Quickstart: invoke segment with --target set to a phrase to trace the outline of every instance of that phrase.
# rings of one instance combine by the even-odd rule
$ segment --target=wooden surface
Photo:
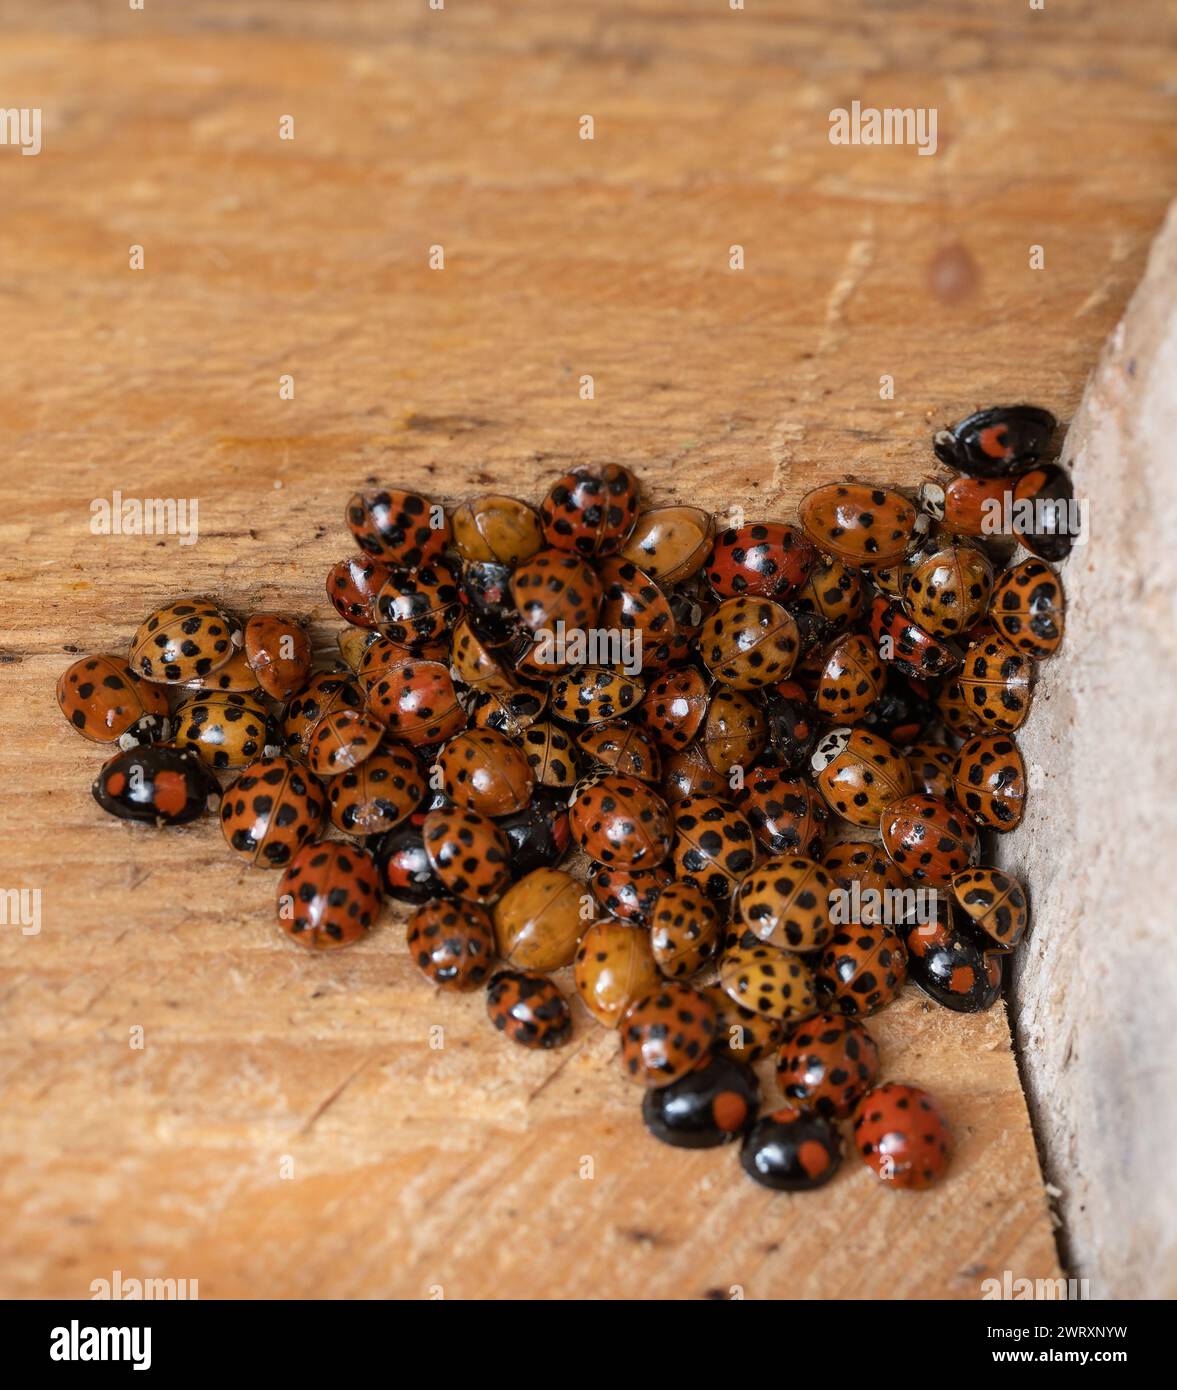
[[[201,1296],[731,1296],[976,1297],[986,1274],[1042,1277],[1056,1269],[1049,1217],[1002,1010],[971,1021],[926,1006],[913,991],[876,1021],[887,1075],[935,1090],[959,1139],[951,1180],[925,1197],[887,1193],[854,1161],[820,1194],[775,1197],[743,1179],[732,1151],[684,1155],[647,1140],[609,1035],[579,1013],[571,1047],[534,1057],[492,1035],[480,999],[437,997],[408,964],[397,914],[355,950],[316,960],[291,947],[273,925],[274,877],[233,864],[214,823],[160,835],[103,817],[88,794],[100,753],[67,730],[52,694],[70,652],[121,649],[141,615],[176,593],[214,591],[232,606],[313,610],[324,649],[338,626],[321,590],[326,567],[349,549],[339,515],[346,492],[367,477],[417,486],[449,504],[481,488],[537,496],[541,478],[581,457],[621,459],[639,472],[651,496],[787,517],[808,485],[845,473],[912,484],[929,468],[929,429],[979,404],[1025,396],[1067,415],[1133,283],[1173,182],[1176,136],[1170,91],[1175,6],[884,4],[832,10],[824,0],[623,4],[359,3],[337,6],[150,1],[144,13],[86,4],[1,5],[0,92],[6,105],[44,108],[43,153],[32,159],[0,146],[0,537],[3,541],[0,886],[41,889],[41,934],[0,928],[0,1294],[86,1296],[94,1278],[198,1278]],[[940,153],[829,145],[828,110],[853,101],[939,107]],[[91,500],[124,496],[199,498],[200,541],[90,535]],[[595,116],[596,140],[577,139],[580,115]],[[731,244],[745,246],[746,270],[727,269]],[[145,247],[146,270],[127,269],[131,244]],[[445,271],[427,268],[430,245],[445,246]],[[295,116],[295,141],[277,139],[281,116]]]

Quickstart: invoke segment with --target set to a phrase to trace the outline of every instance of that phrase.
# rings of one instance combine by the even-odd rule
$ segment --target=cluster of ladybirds
[[[705,1148],[741,1138],[744,1169],[766,1186],[800,1191],[829,1181],[841,1161],[840,1121],[850,1119],[860,1156],[886,1184],[927,1187],[948,1165],[949,1131],[933,1099],[914,1086],[877,1083],[880,1057],[863,1019],[892,1001],[909,975],[935,1002],[963,1012],[989,1008],[1029,917],[1025,890],[1007,873],[979,866],[983,834],[1018,825],[1026,797],[1026,773],[1013,736],[1029,709],[1034,665],[1058,649],[1064,617],[1061,583],[1037,553],[1003,571],[982,503],[1001,489],[1060,488],[1045,457],[1056,422],[1044,410],[1017,407],[980,412],[936,438],[936,452],[962,475],[926,485],[922,511],[898,491],[849,482],[819,486],[800,502],[799,526],[767,521],[724,530],[693,505],[641,509],[635,477],[617,464],[578,468],[558,480],[537,510],[512,497],[484,495],[447,513],[412,492],[357,493],[344,513],[359,550],[330,569],[326,592],[345,622],[336,669],[312,672],[312,649],[300,621],[266,612],[243,621],[209,599],[186,598],[149,615],[123,655],[84,656],[62,675],[57,695],[68,720],[88,738],[120,745],[93,785],[99,805],[123,818],[178,825],[217,805],[227,845],[257,867],[279,869],[278,923],[294,942],[314,950],[346,946],[368,933],[386,896],[415,905],[406,940],[415,965],[443,990],[485,989],[490,1020],[510,1040],[529,1047],[558,1047],[571,1036],[572,1012],[552,973],[570,965],[577,995],[599,1023],[618,1030],[624,1072],[643,1087],[646,1126],[670,1145]],[[641,672],[598,645],[595,665],[571,664],[552,634],[641,637]],[[760,1118],[755,1060],[774,1054],[785,1103]],[[1019,535],[1029,550],[1060,554],[1058,532]],[[587,887],[562,866],[574,843],[588,857]],[[918,912],[913,888],[935,889],[933,912]],[[341,838],[322,838],[325,816]]]

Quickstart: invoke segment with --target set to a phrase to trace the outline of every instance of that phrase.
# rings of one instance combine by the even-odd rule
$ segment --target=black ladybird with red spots
[[[759,1119],[746,1136],[741,1150],[741,1164],[748,1176],[761,1185],[780,1191],[806,1191],[822,1186],[834,1176],[841,1162],[841,1139],[833,1122],[819,1115],[785,1107]]]
[[[571,1035],[572,1019],[568,1002],[551,979],[544,975],[522,971],[499,971],[491,981],[487,994],[487,1009],[493,1025],[511,1040],[525,1047],[548,1049],[564,1045]]]
[[[444,886],[435,871],[425,847],[421,827],[411,821],[385,834],[374,843],[373,852],[383,891],[387,896],[401,902],[418,904],[443,895]]]
[[[196,751],[157,744],[123,750],[104,765],[92,786],[93,797],[105,811],[122,819],[152,823],[160,826],[185,824],[218,805],[221,788]]]
[[[539,867],[556,867],[571,847],[571,833],[567,815],[565,790],[538,786],[528,805],[510,816],[497,818],[496,823],[506,836],[510,847],[510,869],[513,877],[521,877]]]
[[[740,1138],[753,1122],[759,1103],[759,1084],[751,1068],[729,1056],[719,1054],[703,1067],[690,1072],[667,1086],[649,1089],[643,1097],[642,1112],[647,1129],[658,1139],[673,1147],[693,1149],[717,1147]]]
[[[952,427],[937,434],[934,440],[934,451],[941,461],[963,473],[980,478],[1008,477],[1024,472],[1048,452],[1057,423],[1054,416],[1044,409],[1027,405],[992,407],[975,412]]]

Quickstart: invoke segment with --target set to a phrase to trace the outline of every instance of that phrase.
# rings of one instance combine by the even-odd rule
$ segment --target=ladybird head
[[[817,744],[811,756],[811,767],[815,773],[820,773],[842,754],[849,743],[852,731],[849,727],[840,727],[830,731]]]

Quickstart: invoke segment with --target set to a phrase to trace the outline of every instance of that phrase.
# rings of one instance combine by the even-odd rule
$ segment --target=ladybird
[[[953,796],[966,813],[978,826],[1002,832],[1014,829],[1022,821],[1027,788],[1025,766],[1013,737],[999,734],[974,736],[963,745],[956,756],[952,772]]]
[[[130,666],[139,675],[148,680],[171,685],[209,676],[226,663],[240,649],[243,639],[239,625],[208,599],[194,597],[182,599],[158,609],[148,616],[136,631],[131,644]]]
[[[564,1045],[572,1034],[572,1016],[568,1002],[552,980],[544,975],[515,970],[499,971],[491,980],[487,994],[488,1014],[495,1027],[512,1041],[530,1048],[550,1049]]]
[[[495,653],[488,640],[471,622],[469,614],[464,614],[453,630],[451,642],[451,670],[455,678],[474,689],[489,685],[512,689],[516,684],[514,675]]]
[[[577,631],[586,632],[594,627],[603,598],[603,590],[598,576],[580,557],[557,549],[542,550],[515,569],[511,582],[511,592],[522,621],[533,636],[556,632],[560,623],[567,632]],[[550,668],[566,664],[552,658],[541,661],[539,653],[535,658],[536,664]]]
[[[916,743],[908,748],[905,755],[911,770],[913,792],[949,798],[954,795],[952,774],[957,754],[945,744],[932,742]]]
[[[1004,500],[1009,484],[1004,478],[985,479],[959,476],[945,483],[930,481],[922,485],[919,494],[920,507],[948,534],[972,537],[992,536],[1000,531],[998,520],[1003,517]]]
[[[715,521],[711,513],[701,508],[685,505],[654,509],[641,513],[637,518],[633,530],[621,548],[622,557],[638,566],[662,587],[669,588],[690,578],[704,568],[715,531]]]
[[[496,900],[510,882],[509,846],[505,836],[492,820],[468,809],[452,806],[432,810],[425,816],[422,826],[423,843],[433,869],[449,894],[464,901],[487,904]]]
[[[221,788],[196,751],[165,744],[124,749],[104,764],[92,786],[92,794],[102,809],[119,818],[152,823],[158,826],[186,824],[218,806]]]
[[[741,1166],[755,1182],[772,1189],[786,1191],[806,1191],[822,1186],[834,1176],[840,1165],[842,1153],[840,1136],[835,1126],[827,1118],[787,1106],[760,1118],[745,1136],[741,1151]]]
[[[571,836],[565,802],[565,790],[537,786],[527,806],[520,811],[495,820],[509,841],[512,875],[518,877],[540,867],[556,866],[570,849]]]
[[[712,796],[727,796],[730,791],[727,779],[713,768],[702,746],[697,742],[664,756],[661,787],[663,796],[668,805],[673,805],[689,796],[701,795]]]
[[[751,1068],[727,1055],[717,1055],[702,1067],[688,1073],[668,1085],[647,1090],[643,1098],[642,1111],[644,1124],[654,1137],[673,1147],[696,1149],[717,1147],[740,1138],[753,1123],[759,1105],[759,1083]]]
[[[461,992],[468,992],[481,986],[489,975],[495,959],[495,945],[492,925],[486,909],[469,902],[432,901],[418,908],[409,919],[406,930],[406,943],[410,957],[426,977],[441,988]]]
[[[774,1053],[782,1038],[785,1025],[783,1019],[760,1014],[737,1003],[716,983],[702,989],[702,993],[716,1008],[717,1048],[746,1063],[752,1063]]]
[[[829,823],[829,814],[823,800],[808,783],[788,777],[777,768],[754,768],[747,776],[743,789],[732,794],[736,805],[749,822],[759,843],[774,854],[798,854],[820,859],[823,852]]]
[[[942,683],[935,697],[935,703],[937,712],[948,730],[962,738],[967,738],[976,732],[980,726],[979,721],[974,714],[972,705],[967,701],[959,676],[951,676]]]
[[[569,734],[550,721],[541,721],[531,725],[520,734],[519,741],[537,785],[566,789],[573,787],[577,779],[576,749]]]
[[[165,690],[140,678],[127,661],[115,655],[85,656],[71,664],[58,679],[56,690],[57,700],[63,714],[74,729],[91,741],[103,743],[117,742],[124,749],[147,743],[166,742],[172,734],[168,700]]]
[[[251,762],[226,789],[220,808],[222,830],[229,846],[263,869],[284,867],[300,847],[318,833],[326,804],[325,790],[315,777],[286,755],[278,754]]]
[[[1054,416],[1044,409],[1027,405],[993,407],[973,413],[952,427],[936,434],[933,447],[940,461],[963,473],[982,478],[1007,477],[1025,471],[1048,451],[1057,423]]]
[[[236,649],[227,662],[209,675],[177,683],[170,688],[189,694],[203,693],[207,691],[242,693],[258,698],[263,693],[256,675],[250,666],[244,646]]]
[[[1065,602],[1061,581],[1050,567],[1038,559],[1027,559],[1002,575],[993,592],[990,615],[997,632],[1014,648],[1036,662],[1055,654],[1061,644],[1065,623]]]
[[[355,845],[336,842],[308,843],[298,850],[284,871],[278,890],[278,920],[284,931],[301,946],[316,950],[333,949],[351,944],[362,938],[376,921],[381,905],[380,876],[373,855]]]
[[[205,692],[183,700],[174,713],[175,741],[178,746],[192,748],[215,770],[242,768],[262,754],[268,745],[278,743],[277,735],[272,731],[268,714],[258,701],[244,694],[229,692]]]
[[[699,742],[713,768],[726,776],[735,768],[749,766],[765,750],[768,738],[766,720],[762,710],[745,692],[722,686],[716,689],[709,705],[699,738]]]
[[[756,854],[753,832],[748,820],[729,804],[711,796],[692,796],[679,801],[672,809],[674,839],[671,851],[677,876],[683,882],[699,888],[709,897],[717,901],[729,901],[740,880],[753,866]]]
[[[709,1057],[715,1040],[716,1015],[714,1005],[696,990],[685,984],[667,982],[632,1004],[619,1024],[623,1067],[629,1079],[649,1087],[666,1086],[698,1067]]]
[[[892,565],[903,557],[913,536],[916,520],[916,510],[906,498],[896,492],[863,484],[833,483],[813,489],[802,498],[798,508],[799,519],[804,532],[819,550],[851,565],[866,567]]]
[[[347,672],[321,672],[312,676],[305,687],[288,702],[284,709],[282,731],[286,751],[293,757],[305,759],[310,734],[322,716],[344,709],[363,710],[364,698],[357,681]]]
[[[590,763],[603,770],[612,771],[655,784],[661,777],[661,761],[658,748],[648,730],[641,725],[621,720],[602,723],[581,732],[577,738],[577,747]]]
[[[976,864],[981,847],[976,829],[957,808],[942,798],[913,793],[891,804],[882,813],[880,827],[884,847],[894,863],[909,880],[937,887],[946,887],[954,873]]]
[[[762,696],[768,740],[765,760],[789,774],[797,774],[807,765],[818,734],[818,719],[805,691],[797,683],[789,681],[765,689]]]
[[[911,617],[935,639],[948,639],[968,631],[986,614],[993,588],[994,578],[992,563],[981,550],[973,546],[958,544],[937,549],[905,573],[902,585],[902,598]]]
[[[907,972],[907,950],[895,929],[886,923],[861,921],[838,928],[823,954],[815,972],[817,993],[823,1010],[855,1016],[865,1016],[876,1012],[894,999],[902,988]]]
[[[1038,464],[1017,478],[1013,490],[1012,520],[1013,531],[1020,543],[1040,559],[1055,562],[1065,559],[1070,552],[1073,542],[1071,515],[1073,488],[1070,474],[1056,463]]]
[[[408,903],[419,904],[441,896],[444,888],[436,874],[426,852],[420,826],[407,821],[380,837],[373,848],[373,854],[384,893],[395,900]]]
[[[859,721],[861,727],[899,746],[918,742],[937,720],[937,710],[933,701],[931,689],[925,681],[905,675],[893,665],[887,665],[885,690]]]
[[[663,748],[683,749],[693,740],[703,724],[709,701],[707,680],[697,669],[687,668],[667,672],[659,676],[647,689],[639,710],[639,716],[653,737]]]
[[[389,656],[373,647],[361,665],[361,675],[370,677],[366,705],[367,713],[377,719],[394,738],[415,746],[426,746],[443,742],[461,732],[466,726],[466,714],[459,701],[450,673],[442,663],[415,659],[405,652],[404,659],[394,664]],[[377,662],[382,656],[386,663],[376,676]]]
[[[894,801],[908,794],[911,789],[911,771],[904,757],[886,740],[858,729],[843,727],[832,730],[820,739],[810,760],[818,789],[832,812],[855,825],[877,829],[882,811]]]
[[[996,868],[980,867],[963,870],[953,875],[950,886],[953,899],[974,925],[999,946],[1008,951],[1018,944],[1025,932],[1029,917],[1027,895],[1021,883],[1014,877]]]
[[[499,955],[513,967],[546,974],[570,963],[574,958],[585,924],[580,915],[582,885],[569,874],[554,868],[539,868],[519,880],[504,893],[494,910],[494,930]]]
[[[354,673],[358,672],[369,647],[376,642],[388,642],[372,629],[362,629],[351,626],[347,626],[337,634],[337,644],[340,655],[345,665]]]
[[[443,561],[435,560],[428,565],[411,570],[394,569],[376,593],[372,609],[375,624],[381,634],[396,643],[416,649],[422,644],[443,636],[454,626],[461,609],[460,589],[453,573]]]
[[[874,645],[863,634],[853,633],[839,639],[824,654],[815,700],[816,708],[823,717],[841,722],[857,720],[866,713],[883,692],[886,680],[884,666]]]
[[[493,562],[512,567],[532,557],[543,545],[542,529],[539,517],[533,508],[518,499],[497,495],[489,495],[462,503],[454,512],[451,521],[454,544],[462,559],[479,562]]]
[[[786,1030],[777,1058],[776,1069],[778,1083],[787,1101],[796,1108],[813,1112],[827,1119],[847,1118],[862,1097],[875,1083],[879,1070],[878,1047],[863,1024],[853,1017],[823,1012],[810,1019],[790,1025]]]
[[[756,1012],[788,1020],[808,1017],[818,1011],[814,979],[807,965],[795,956],[769,945],[726,950],[720,966],[719,985],[736,1004]]]
[[[573,971],[576,990],[586,1008],[604,1027],[615,1028],[631,1005],[659,988],[661,977],[652,951],[649,933],[640,926],[613,918],[606,918],[590,925],[581,940],[576,952]]]
[[[552,685],[551,706],[553,715],[567,722],[582,726],[601,723],[622,717],[638,706],[644,693],[643,683],[605,667],[581,665],[558,678]]]
[[[790,602],[790,610],[798,621],[802,613],[823,619],[826,631],[830,633],[843,630],[860,616],[866,601],[866,587],[858,571],[835,558],[823,557],[815,564],[808,577]]]
[[[486,632],[495,634],[497,639],[504,639],[509,636],[518,619],[510,592],[511,567],[491,561],[466,561],[461,564],[460,581],[461,598],[466,613]]]
[[[844,841],[833,846],[822,861],[822,865],[837,890],[846,895],[846,910],[839,913],[839,921],[874,923],[889,919],[892,902],[903,901],[893,896],[906,890],[905,877],[876,843],[857,841]]]
[[[741,921],[763,942],[783,950],[805,952],[822,948],[832,936],[831,907],[832,880],[822,867],[809,858],[783,855],[767,858],[744,878],[737,893],[736,903]]]
[[[517,812],[527,806],[535,785],[534,775],[523,750],[501,733],[488,729],[473,729],[459,734],[445,745],[437,760],[445,793],[453,802],[492,818]]]
[[[980,725],[1004,733],[1014,732],[1023,723],[1029,710],[1031,694],[1031,660],[1002,637],[990,636],[973,643],[967,651],[959,678],[961,695],[966,709]]]
[[[244,649],[249,666],[257,681],[266,694],[277,700],[286,700],[304,686],[311,673],[312,651],[309,639],[302,625],[288,616],[269,612],[255,614],[247,620],[244,630]]]
[[[777,599],[786,597],[804,583],[817,559],[817,553],[813,546],[797,528],[790,525],[769,522],[752,524],[724,531],[717,537],[706,567],[707,579],[714,593],[722,599],[748,595]]]
[[[1004,953],[991,949],[968,932],[936,924],[930,928],[916,924],[907,931],[908,976],[934,1001],[956,1012],[965,1013],[983,1012],[992,1007],[999,995],[1002,982]]]
[[[719,913],[713,904],[697,887],[684,883],[672,883],[662,889],[651,915],[651,944],[654,956],[663,974],[672,979],[685,979],[698,974],[718,952],[721,934]]]
[[[334,776],[358,767],[379,748],[386,728],[368,713],[347,709],[338,709],[322,716],[312,728],[307,737],[306,765],[318,776]]]
[[[620,465],[610,463],[593,467],[581,466],[564,475],[553,486],[539,507],[545,542],[550,546],[587,557],[609,555],[617,552],[633,529],[637,517],[638,485],[632,473]]]
[[[426,566],[442,555],[451,538],[451,530],[442,508],[415,493],[398,490],[378,490],[353,494],[346,503],[344,518],[358,545],[370,555],[381,557],[405,568]]]
[[[889,601],[878,594],[872,602],[868,619],[869,629],[880,657],[905,674],[916,677],[936,677],[944,674],[960,664],[961,658],[959,651],[953,644],[938,639],[910,618],[901,603]]]
[[[661,891],[673,881],[673,873],[667,865],[661,864],[648,869],[638,869],[594,863],[589,870],[587,881],[589,889],[598,905],[610,916],[648,926]]]
[[[495,729],[516,740],[533,726],[544,712],[548,699],[548,691],[524,685],[517,685],[513,688],[503,688],[489,685],[471,693],[466,702],[467,717],[472,727]]]
[[[951,1140],[947,1124],[932,1097],[923,1089],[891,1081],[867,1093],[856,1107],[853,1123],[854,1141],[863,1160],[880,1180],[897,1189],[918,1190],[928,1188],[944,1176],[948,1166]]]
[[[393,575],[394,569],[389,563],[361,554],[347,557],[335,563],[328,571],[326,582],[326,593],[337,612],[348,624],[365,629],[376,629],[374,606],[377,595]]]
[[[619,556],[611,556],[600,562],[598,572],[603,588],[603,600],[597,620],[602,628],[621,634],[623,641],[628,633],[642,671],[648,671],[664,667],[674,658],[685,653],[682,645],[677,639],[677,622],[669,599],[653,578],[632,562]]]
[[[661,864],[670,852],[671,822],[667,805],[648,785],[634,778],[614,773],[604,773],[585,779],[574,789],[569,804],[570,827],[575,840],[590,858],[609,866],[648,868]]]
[[[799,650],[797,624],[787,609],[769,599],[741,597],[724,600],[712,616],[703,623],[698,639],[698,653],[712,675],[725,684],[744,690],[752,690],[784,680],[793,669]]]
[[[408,748],[385,742],[357,766],[331,778],[327,787],[328,807],[331,821],[341,831],[361,838],[388,832],[419,808],[426,792],[426,785],[418,764]]]

